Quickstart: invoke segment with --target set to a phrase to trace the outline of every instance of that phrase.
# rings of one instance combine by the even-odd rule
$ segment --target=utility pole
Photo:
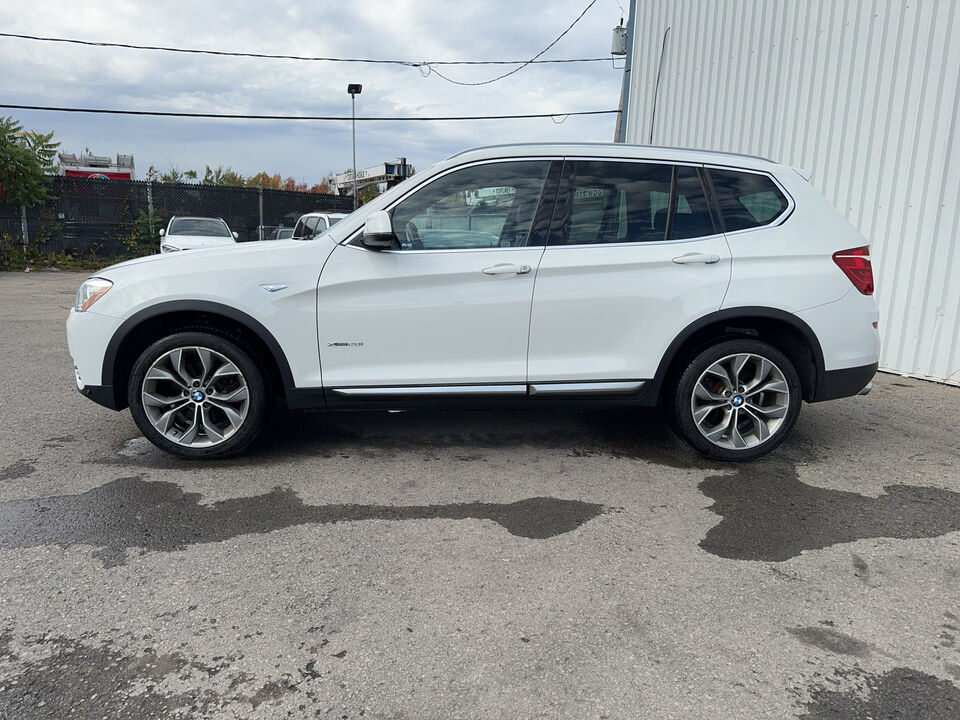
[[[352,115],[352,130],[353,162],[352,166],[353,174],[353,205],[355,211],[358,207],[357,184],[356,147],[355,112],[355,95],[360,94],[362,90],[361,84],[352,83],[348,85],[347,92],[351,95]]]

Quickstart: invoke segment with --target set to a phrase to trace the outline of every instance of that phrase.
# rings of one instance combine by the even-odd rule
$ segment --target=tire
[[[674,426],[682,437],[701,454],[719,461],[748,461],[761,457],[774,449],[785,439],[799,415],[802,396],[799,376],[790,360],[781,352],[768,344],[750,339],[735,339],[719,343],[703,350],[690,361],[673,387],[668,409]],[[734,374],[738,378],[734,388],[732,379]]]
[[[187,459],[215,459],[233,456],[243,452],[257,437],[263,428],[268,407],[264,374],[250,353],[234,342],[210,333],[187,331],[172,335],[155,342],[142,353],[133,366],[128,385],[128,401],[132,416],[143,435],[161,450]]]

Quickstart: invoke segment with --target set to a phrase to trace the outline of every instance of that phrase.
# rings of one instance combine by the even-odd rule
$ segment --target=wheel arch
[[[822,348],[816,334],[805,321],[793,314],[779,309],[756,306],[746,306],[721,310],[702,317],[687,326],[670,344],[662,357],[648,395],[650,404],[659,404],[664,391],[689,360],[710,344],[736,337],[748,337],[769,343],[785,354],[791,360],[800,376],[804,400],[813,401],[823,380],[824,362]]]
[[[164,302],[139,311],[123,322],[109,342],[104,357],[102,372],[103,381],[111,381],[116,409],[127,407],[127,383],[134,363],[144,349],[157,340],[178,331],[201,330],[222,336],[229,340],[241,340],[254,351],[256,361],[262,365],[269,386],[288,395],[294,386],[292,373],[282,348],[270,332],[258,320],[243,312],[223,304],[207,301],[182,300]]]

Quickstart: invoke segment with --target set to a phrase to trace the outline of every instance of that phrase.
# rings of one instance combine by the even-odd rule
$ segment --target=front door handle
[[[490,275],[513,274],[526,274],[531,272],[531,266],[527,265],[510,264],[504,263],[485,268],[481,271],[485,274]]]
[[[693,253],[689,253],[673,258],[671,262],[678,264],[692,264],[696,263],[711,264],[719,262],[721,258],[718,254]]]

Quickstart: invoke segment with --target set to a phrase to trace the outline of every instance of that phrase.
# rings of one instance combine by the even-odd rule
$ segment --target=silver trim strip
[[[618,382],[589,382],[567,383],[552,383],[530,384],[530,395],[545,394],[568,394],[591,393],[628,393],[638,391],[645,385],[645,381],[622,381]]]
[[[339,395],[352,397],[373,396],[427,396],[488,394],[492,395],[527,395],[527,385],[506,384],[502,385],[435,386],[367,387],[334,388],[330,390]]]

